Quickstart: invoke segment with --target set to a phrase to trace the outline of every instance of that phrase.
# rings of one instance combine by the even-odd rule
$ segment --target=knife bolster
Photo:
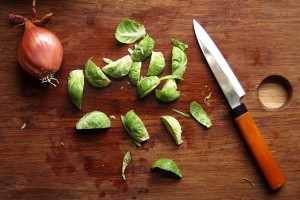
[[[247,112],[248,112],[247,108],[246,108],[245,104],[241,103],[243,104],[241,104],[233,109],[231,111],[232,116],[234,119],[242,115]]]

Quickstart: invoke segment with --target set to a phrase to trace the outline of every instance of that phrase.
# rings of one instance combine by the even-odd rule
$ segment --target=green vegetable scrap
[[[83,94],[84,84],[84,75],[83,70],[73,70],[72,72],[71,70],[68,80],[68,92],[71,100],[74,105],[79,109],[81,109],[82,98]]]
[[[129,79],[129,83],[134,86],[137,86],[140,78],[141,70],[142,62],[133,62],[128,75]]]
[[[181,132],[182,134],[181,126],[177,119],[171,116],[161,116],[162,120],[173,137],[177,145],[179,145],[184,141],[181,138]]]
[[[191,116],[190,115],[180,111],[176,109],[172,109],[172,110],[181,115],[187,118]]]
[[[211,92],[204,98],[204,102],[206,102],[210,100],[212,92],[211,94]]]
[[[121,78],[127,75],[128,74],[133,62],[130,56],[128,55],[125,56],[115,61],[111,62],[102,68],[103,71],[107,74],[114,78]]]
[[[114,62],[110,59],[108,58],[107,58],[103,58],[103,61],[107,64]]]
[[[212,126],[212,123],[209,117],[201,106],[195,101],[193,101],[190,105],[190,112],[193,117],[200,123],[206,127],[209,128]]]
[[[145,27],[137,22],[133,20],[129,19],[124,19],[118,26],[116,30],[115,36],[118,41],[122,43],[129,44],[133,43],[142,38],[145,37],[146,33]]]
[[[125,116],[121,115],[121,119],[124,127],[125,129],[131,136],[134,140],[137,145],[139,146],[138,144],[143,142],[149,139],[149,137],[147,129],[145,127],[143,122],[142,121],[134,111],[135,110],[131,110],[127,112]]]
[[[171,39],[171,41],[175,46],[179,48],[183,51],[185,51],[188,47],[188,45],[183,43],[178,40],[174,39]]]
[[[93,85],[92,86],[101,88],[106,86],[111,82],[102,71],[99,67],[96,66],[94,62],[90,59],[86,62],[85,67],[85,76],[89,84]]]
[[[157,90],[155,91],[156,95],[156,98],[163,102],[170,102],[176,100],[180,95],[180,91],[177,90],[177,84],[175,80],[176,79],[168,79],[161,90]]]
[[[111,124],[110,120],[105,113],[98,111],[93,111],[88,113],[87,113],[77,122],[76,127],[77,130],[86,129],[97,129],[108,128],[112,125]]]
[[[181,77],[183,77],[184,74],[186,69],[187,61],[187,57],[185,53],[179,48],[175,46],[174,46],[172,50],[172,73],[173,75],[177,75]]]
[[[151,169],[159,168],[160,169],[171,172],[178,176],[180,178],[182,178],[182,175],[179,169],[173,160],[172,160],[168,158],[161,158],[159,159],[153,163]]]
[[[152,91],[159,85],[160,81],[159,77],[155,76],[149,76],[141,79],[138,83],[137,87],[137,91],[139,98],[142,98],[149,94]]]
[[[139,43],[135,48],[131,54],[131,57],[133,61],[137,62],[141,62],[147,58],[151,55],[154,48],[155,43],[153,39],[147,34]]]
[[[123,160],[122,169],[122,176],[125,181],[126,179],[125,174],[125,170],[129,163],[130,163],[131,159],[131,154],[129,150],[124,156]]]
[[[147,76],[157,76],[162,73],[165,67],[165,59],[162,53],[163,52],[157,52],[153,51],[151,57],[149,67],[147,72]]]

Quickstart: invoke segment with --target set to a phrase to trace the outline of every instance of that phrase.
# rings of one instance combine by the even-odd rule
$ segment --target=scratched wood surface
[[[194,1],[166,0],[162,1],[88,0],[37,1],[37,10],[41,16],[51,11],[54,15],[42,26],[52,31],[60,38],[64,48],[64,58],[62,68],[56,75],[61,83],[55,88],[27,75],[19,66],[17,58],[18,45],[23,33],[23,27],[13,27],[8,20],[8,14],[13,13],[31,17],[31,1],[0,0],[0,89],[0,199],[300,199],[300,122],[300,75],[299,71],[300,53],[300,2],[291,0],[273,1],[216,1],[212,0]],[[163,52],[168,66],[164,71],[165,75],[170,73],[171,55],[172,44],[169,39],[174,38],[190,45],[186,53],[188,57],[188,66],[184,78],[178,85],[181,95],[177,101],[167,104],[158,102],[152,94],[143,99],[138,99],[135,88],[127,83],[129,79],[114,80],[108,87],[101,89],[94,89],[85,82],[82,110],[78,110],[71,104],[67,91],[67,78],[71,70],[84,68],[85,63],[91,56],[98,66],[103,67],[102,57],[106,57],[114,60],[128,54],[127,49],[134,45],[119,45],[114,36],[115,30],[119,22],[125,18],[131,18],[145,25],[147,31],[155,40],[155,50]],[[212,37],[227,60],[243,86],[247,94],[243,101],[249,109],[287,180],[286,186],[276,192],[270,192],[240,136],[229,113],[229,107],[202,55],[195,38],[192,25],[192,19],[197,19]],[[263,80],[272,75],[278,75],[284,77],[292,87],[288,92],[289,100],[281,109],[267,109],[260,101],[258,91]],[[122,127],[120,116],[133,108],[143,121],[150,135],[150,139],[139,148],[135,146]],[[112,127],[105,131],[94,131],[90,133],[78,133],[75,129],[76,121],[88,111],[101,110],[111,117]],[[200,103],[211,117],[214,126],[207,130],[191,118],[186,118],[175,113],[172,109],[188,112],[189,104],[195,100]],[[177,163],[184,177],[180,180],[150,170],[150,166],[157,159],[162,157],[171,158]],[[183,132],[183,145],[177,146],[159,118],[163,115],[171,115],[177,118],[181,124]],[[126,182],[121,178],[121,171],[123,156],[129,149],[132,154],[132,160],[126,170]],[[146,72],[149,59],[143,63],[142,73]],[[204,104],[203,98],[212,92],[211,99]],[[245,178],[250,180],[255,186],[244,180]],[[278,98],[273,94],[270,100]]]

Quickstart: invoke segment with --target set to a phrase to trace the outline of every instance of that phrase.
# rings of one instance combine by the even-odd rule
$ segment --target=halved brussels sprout
[[[84,129],[96,129],[109,128],[111,125],[110,119],[108,118],[106,114],[100,111],[93,111],[88,113],[87,113],[77,122],[76,127],[77,130]]]
[[[125,181],[126,179],[125,174],[125,170],[131,160],[131,154],[129,150],[124,156],[122,166],[122,177]]]
[[[163,102],[170,102],[176,100],[180,95],[180,91],[177,90],[177,84],[175,80],[176,79],[168,79],[161,90],[156,90],[156,98]]]
[[[179,48],[175,46],[174,46],[172,50],[172,73],[173,75],[177,75],[181,77],[183,77],[184,72],[185,73],[187,62],[187,57],[185,53]]]
[[[161,116],[161,117],[169,132],[170,132],[174,139],[177,145],[180,145],[183,141],[182,142],[181,132],[182,134],[181,126],[177,119],[171,116]]]
[[[152,164],[151,170],[152,169],[158,168],[160,169],[171,172],[178,176],[180,178],[182,178],[182,175],[179,169],[174,161],[168,158],[161,158],[157,160]]]
[[[121,119],[124,127],[127,132],[129,133],[136,143],[137,144],[141,143],[149,139],[149,137],[147,129],[145,127],[143,122],[142,121],[134,111],[135,110],[131,110],[127,112],[125,116],[121,115]]]
[[[83,70],[74,70],[70,72],[68,79],[68,92],[71,100],[74,105],[79,109],[81,109],[82,98],[83,94],[84,84],[84,75]]]
[[[121,78],[127,75],[128,74],[133,62],[130,56],[128,55],[125,56],[115,61],[111,62],[102,68],[103,71],[107,74],[114,78]]]
[[[90,59],[86,62],[85,67],[85,76],[89,84],[90,84],[95,87],[99,87],[99,88],[107,86],[111,81],[109,80],[99,67],[97,67],[95,63]]]
[[[140,42],[135,48],[131,54],[131,57],[134,62],[141,62],[151,55],[154,48],[154,44],[155,44],[154,40],[147,34]]]
[[[149,67],[147,72],[147,76],[157,76],[162,73],[165,67],[165,60],[163,55],[162,52],[157,52],[153,51],[151,57]]]
[[[133,62],[128,75],[129,79],[129,83],[134,86],[137,86],[139,81],[140,77],[142,62]]]

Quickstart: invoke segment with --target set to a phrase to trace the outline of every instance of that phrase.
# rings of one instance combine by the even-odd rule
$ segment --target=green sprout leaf
[[[93,111],[88,113],[87,113],[77,122],[76,127],[77,130],[84,129],[97,129],[108,128],[112,125],[111,124],[110,120],[105,113],[98,111]]]
[[[171,116],[167,116],[161,116],[162,120],[173,137],[177,145],[179,145],[183,142],[181,137],[182,129],[181,131],[181,126],[177,119]]]
[[[122,169],[122,177],[125,181],[126,179],[125,174],[125,170],[129,163],[130,163],[131,159],[131,154],[129,150],[124,156],[123,160]]]
[[[151,170],[152,169],[158,168],[160,169],[171,172],[178,176],[180,178],[182,178],[182,175],[179,169],[173,160],[172,160],[168,158],[161,158],[157,160],[152,164]]]
[[[195,101],[193,101],[190,106],[190,112],[193,117],[201,124],[206,127],[209,128],[212,126],[212,123],[209,117],[201,106]]]
[[[83,70],[75,70],[71,71],[69,76],[68,79],[68,92],[71,100],[74,105],[79,109],[81,109],[82,98],[83,94],[84,84],[84,75]]]
[[[188,47],[188,45],[183,43],[176,39],[171,39],[171,41],[175,46],[179,48],[183,51],[185,51]]]
[[[181,115],[187,118],[191,117],[190,116],[189,114],[183,112],[176,109],[172,109],[172,110]]]
[[[145,37],[146,33],[145,27],[137,22],[133,20],[129,19],[124,19],[117,27],[115,35],[116,39],[120,42],[125,44],[129,44],[133,43],[142,38]]]
[[[102,71],[99,67],[97,67],[95,63],[90,59],[86,62],[85,67],[85,76],[89,84],[95,87],[97,87],[101,88],[106,86],[111,82]]]

